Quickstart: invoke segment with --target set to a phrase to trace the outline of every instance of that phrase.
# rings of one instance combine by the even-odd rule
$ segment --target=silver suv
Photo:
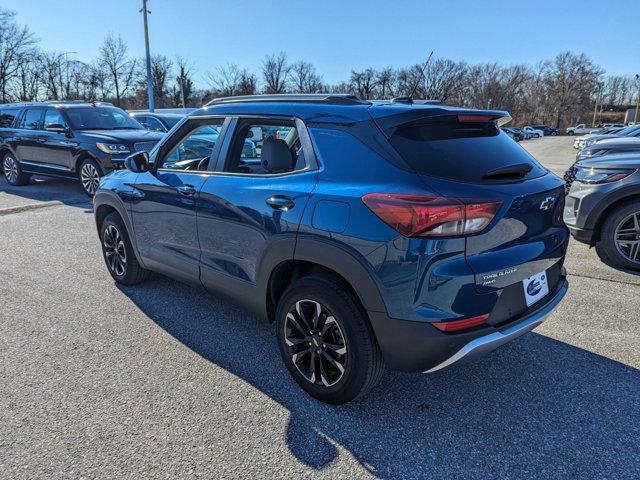
[[[640,271],[640,152],[606,155],[595,158],[578,161],[565,173],[566,190],[567,194],[564,211],[564,220],[574,238],[591,246],[599,245],[598,254],[606,256],[609,261],[626,268]]]

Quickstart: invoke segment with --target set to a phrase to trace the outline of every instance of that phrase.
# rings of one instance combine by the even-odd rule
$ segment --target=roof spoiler
[[[511,121],[511,117],[507,111],[489,110],[466,109],[447,107],[437,108],[439,107],[413,109],[404,111],[400,113],[385,115],[388,111],[377,111],[375,106],[369,109],[373,119],[386,137],[390,138],[399,127],[414,123],[418,123],[429,118],[435,120],[440,119],[444,120],[448,118],[452,119],[457,117],[458,122],[485,122],[494,121],[497,127],[501,127]]]

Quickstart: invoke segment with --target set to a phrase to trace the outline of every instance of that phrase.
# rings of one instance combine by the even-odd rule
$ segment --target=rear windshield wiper
[[[482,179],[487,180],[494,180],[516,178],[521,178],[531,171],[533,167],[530,163],[521,163],[520,164],[508,165],[488,172],[482,176]]]

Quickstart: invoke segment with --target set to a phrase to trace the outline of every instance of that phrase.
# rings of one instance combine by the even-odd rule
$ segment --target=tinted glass
[[[507,166],[525,163],[533,166],[525,178],[534,178],[545,174],[546,170],[520,146],[490,123],[459,123],[456,119],[447,121],[440,120],[408,125],[399,128],[389,141],[404,159],[417,173],[447,179],[466,182],[484,182],[483,177],[493,171]]]
[[[2,109],[0,112],[0,128],[4,128],[12,126],[14,120],[19,110],[17,109]]]
[[[209,165],[209,160],[220,133],[223,120],[217,118],[216,123],[199,127],[187,134],[163,159],[161,168],[176,170],[207,170]]]
[[[293,122],[286,122],[282,121],[271,123],[254,123],[247,120],[240,123],[236,130],[224,171],[236,173],[257,174],[268,174],[288,172],[301,169],[306,166],[297,131]],[[285,166],[278,165],[276,169],[262,164],[262,152],[263,144],[269,137],[286,143],[289,148],[290,156],[290,162]]]
[[[51,125],[57,124],[58,125],[66,126],[66,122],[61,114],[58,110],[54,109],[48,109],[45,111],[44,124],[45,128]]]
[[[113,107],[80,107],[68,109],[67,113],[72,127],[79,130],[105,130],[128,129],[143,129],[144,127],[121,109]]]
[[[20,122],[19,127],[25,129],[38,129],[42,128],[40,120],[42,116],[42,110],[38,109],[37,110],[31,109],[27,109]]]

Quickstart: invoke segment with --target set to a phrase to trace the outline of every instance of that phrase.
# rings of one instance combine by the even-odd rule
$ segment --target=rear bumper
[[[403,371],[424,372],[434,372],[464,360],[466,361],[482,355],[534,329],[558,306],[568,290],[568,284],[566,277],[562,276],[556,287],[543,304],[510,322],[502,328],[489,327],[458,334],[444,334],[427,322],[397,320],[389,317],[384,313],[376,312],[369,312],[370,319],[385,361],[390,368]]]
[[[546,304],[543,308],[531,314],[518,323],[504,330],[492,333],[478,338],[468,343],[445,361],[427,370],[426,373],[431,373],[447,367],[462,360],[471,360],[492,351],[497,348],[532,330],[542,323],[550,313],[552,313],[564,297],[568,289],[568,281],[564,280],[555,294]]]

